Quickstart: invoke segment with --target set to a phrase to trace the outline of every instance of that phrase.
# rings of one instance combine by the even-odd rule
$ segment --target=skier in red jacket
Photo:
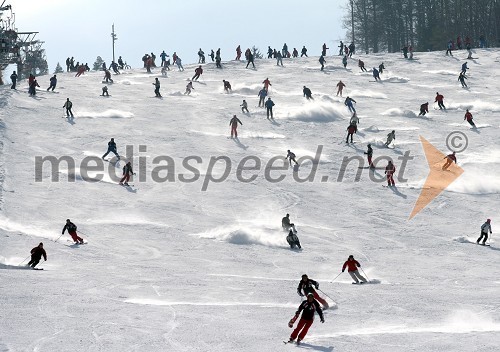
[[[444,98],[445,97],[437,92],[436,95],[437,93],[435,100],[435,102],[438,102],[438,107],[439,105],[440,110],[445,109],[446,111],[446,107],[445,107],[443,102]]]
[[[262,83],[264,84],[264,88],[267,92],[270,85],[271,86],[273,85],[270,82],[268,78],[266,78]]]
[[[297,288],[297,292],[301,297],[306,296],[309,294],[313,294],[314,298],[319,302],[322,304],[324,310],[328,309],[329,305],[327,301],[319,296],[319,295],[315,290],[314,288],[319,289],[319,283],[316,281],[308,278],[307,274],[303,274],[301,280],[299,283]]]
[[[202,66],[200,65],[199,67],[195,69],[195,74],[192,78],[192,80],[198,80],[198,79],[203,72]]]
[[[354,283],[358,284],[360,279],[362,284],[367,282],[367,281],[358,271],[357,267],[361,267],[360,263],[354,259],[353,255],[350,255],[347,260],[344,264],[342,268],[342,272],[344,272],[347,267],[348,271],[348,272],[352,278],[355,282]]]
[[[443,159],[446,159],[446,161],[442,168],[443,171],[447,170],[449,167],[453,162],[457,163],[457,158],[456,160],[455,152],[451,152],[453,153],[448,155]]]
[[[476,126],[473,121],[473,117],[471,113],[470,113],[468,109],[467,108],[464,118],[465,121],[466,119],[468,123],[474,128],[476,128]]]
[[[349,135],[351,139],[351,143],[353,143],[353,134],[356,133],[357,133],[357,126],[354,124],[350,124],[347,129],[348,133],[346,138],[346,142],[348,145]]]
[[[318,302],[314,299],[314,295],[310,292],[307,296],[307,300],[303,301],[296,312],[294,317],[289,321],[289,327],[292,328],[294,323],[298,318],[302,311],[302,315],[297,326],[293,331],[288,342],[291,343],[297,338],[296,344],[299,344],[303,340],[314,321],[314,315],[316,311],[320,317],[321,323],[324,323],[324,318],[323,313]]]
[[[236,115],[234,115],[230,121],[231,131],[231,138],[233,138],[233,134],[235,138],[238,138],[237,130],[238,124],[242,125],[242,122],[238,119]]]
[[[395,184],[393,176],[396,170],[395,166],[394,165],[390,159],[387,166],[386,165],[385,173],[387,177],[388,186],[395,186]]]

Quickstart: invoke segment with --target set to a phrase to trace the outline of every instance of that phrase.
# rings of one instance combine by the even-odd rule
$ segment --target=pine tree
[[[101,70],[103,62],[104,62],[102,58],[99,55],[96,59],[96,60],[93,65],[93,70],[97,71]]]
[[[251,48],[254,58],[255,59],[262,59],[263,57],[262,53],[261,53],[259,48],[255,46],[252,46],[252,50]]]
[[[55,69],[54,73],[56,74],[64,72],[62,68],[59,63],[60,62],[58,62]]]

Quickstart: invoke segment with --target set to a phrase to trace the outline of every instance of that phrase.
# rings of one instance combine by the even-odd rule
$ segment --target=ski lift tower
[[[112,26],[112,31],[111,35],[112,39],[112,61],[115,62],[115,42],[117,39],[117,35],[115,34],[114,27],[114,23]]]

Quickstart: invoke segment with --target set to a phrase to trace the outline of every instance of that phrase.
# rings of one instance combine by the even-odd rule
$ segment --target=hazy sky
[[[5,4],[11,4],[16,16],[16,26],[19,31],[39,31],[38,38],[44,41],[50,72],[53,72],[57,61],[63,66],[67,56],[74,56],[77,61],[88,63],[91,67],[97,56],[101,56],[109,65],[112,57],[111,26],[114,22],[118,40],[115,45],[116,59],[120,55],[133,67],[142,66],[141,57],[146,53],[154,52],[158,57],[163,49],[170,55],[175,51],[183,59],[183,63],[197,62],[197,52],[200,47],[207,53],[220,47],[223,61],[234,59],[236,46],[240,44],[243,50],[254,45],[265,51],[268,45],[279,50],[286,41],[291,51],[295,47],[299,50],[305,44],[311,55],[319,55],[322,43],[326,42],[332,51],[345,36],[342,21],[347,0],[318,0],[314,1],[282,0],[197,0],[185,1],[163,0],[138,1],[126,0],[119,1],[111,0],[7,0]]]

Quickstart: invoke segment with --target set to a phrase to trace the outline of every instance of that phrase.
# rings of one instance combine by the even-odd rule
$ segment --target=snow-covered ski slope
[[[324,73],[319,70],[318,57],[284,60],[285,67],[277,67],[274,60],[256,60],[256,70],[245,69],[245,62],[225,62],[221,71],[209,63],[190,97],[182,94],[197,65],[185,65],[185,72],[170,71],[165,79],[156,68],[151,75],[138,68],[113,77],[109,98],[100,97],[102,73],[92,72],[76,79],[73,74],[60,74],[56,93],[45,92],[50,76],[38,77],[41,89],[35,98],[28,97],[26,81],[15,91],[1,86],[2,141],[0,243],[0,351],[287,351],[296,347],[282,343],[292,331],[286,326],[301,301],[295,290],[303,272],[320,282],[320,289],[331,297],[338,308],[325,311],[325,324],[316,319],[301,348],[313,351],[357,352],[364,351],[498,351],[500,343],[500,245],[495,233],[499,227],[500,143],[499,50],[477,50],[469,65],[469,89],[462,89],[457,79],[466,51],[445,58],[444,52],[416,53],[414,61],[403,60],[399,54],[360,55],[368,68],[386,64],[381,83],[375,83],[370,73],[360,73],[355,59],[344,70],[340,57],[328,57]],[[408,219],[429,171],[419,135],[447,155],[446,136],[456,130],[468,136],[468,149],[456,156],[465,173],[412,220]],[[114,137],[120,154],[125,156],[126,144],[134,148],[133,166],[138,174],[129,188],[120,187],[107,174],[101,182],[83,182],[81,160],[105,153],[109,138]],[[394,191],[370,180],[370,173],[353,162],[342,168],[343,157],[363,156],[368,142],[374,147],[374,156],[392,157],[398,170],[405,151],[413,157],[405,169],[406,181],[397,181]],[[271,177],[287,176],[280,183],[265,180],[265,165],[275,156],[284,156],[289,148],[299,157],[314,156],[319,145],[323,147],[314,182],[295,182],[292,169],[271,172]],[[344,145],[350,115],[334,87],[340,79],[347,85],[343,95],[355,98],[360,123],[355,145]],[[71,157],[76,161],[75,182],[67,182],[68,172],[64,162],[55,175],[45,163],[41,182],[35,182],[35,160],[37,156]],[[380,284],[353,286],[347,272],[331,283],[350,253],[356,257],[370,280],[380,280]],[[40,264],[44,271],[12,270],[43,240],[49,261]],[[257,107],[257,94],[267,76],[271,82],[270,95],[276,104],[274,124],[266,119],[264,110]],[[304,250],[290,251],[279,223],[287,212],[296,226]],[[256,179],[247,183],[237,180],[237,164],[250,155],[262,162]],[[176,164],[170,171],[171,182],[153,182],[153,159],[168,155]],[[67,234],[56,242],[67,217],[76,223],[88,245],[73,247]],[[481,225],[488,218],[492,218],[493,238],[491,248],[474,245]],[[226,156],[233,164],[225,182],[203,184],[208,174],[217,179],[224,175],[224,161],[219,161],[210,173],[210,157]],[[198,156],[203,162],[189,161],[201,174],[195,182],[180,182],[180,175],[192,180],[194,174],[182,164],[185,157]],[[229,139],[229,120],[235,113],[243,123],[239,128],[239,141]],[[75,117],[72,123],[61,117],[67,96],[73,101]],[[444,95],[447,112],[432,108],[436,91]],[[478,129],[474,131],[462,120],[467,107],[473,113]],[[382,147],[388,132],[396,130],[395,149]],[[305,160],[295,175],[305,179],[313,165]],[[154,77],[160,77],[163,99],[154,98]],[[430,114],[417,118],[420,104],[429,102]],[[314,102],[301,97],[304,84],[313,91]],[[223,94],[223,78],[232,82],[233,94]],[[121,175],[122,162],[104,165]],[[251,114],[243,115],[239,106],[246,98]],[[59,182],[50,182],[50,176],[60,176]],[[246,179],[257,170],[242,172]],[[353,180],[361,169],[359,183]],[[166,177],[166,169],[155,176]],[[342,183],[336,180],[344,170]],[[383,178],[383,170],[373,172]]]

